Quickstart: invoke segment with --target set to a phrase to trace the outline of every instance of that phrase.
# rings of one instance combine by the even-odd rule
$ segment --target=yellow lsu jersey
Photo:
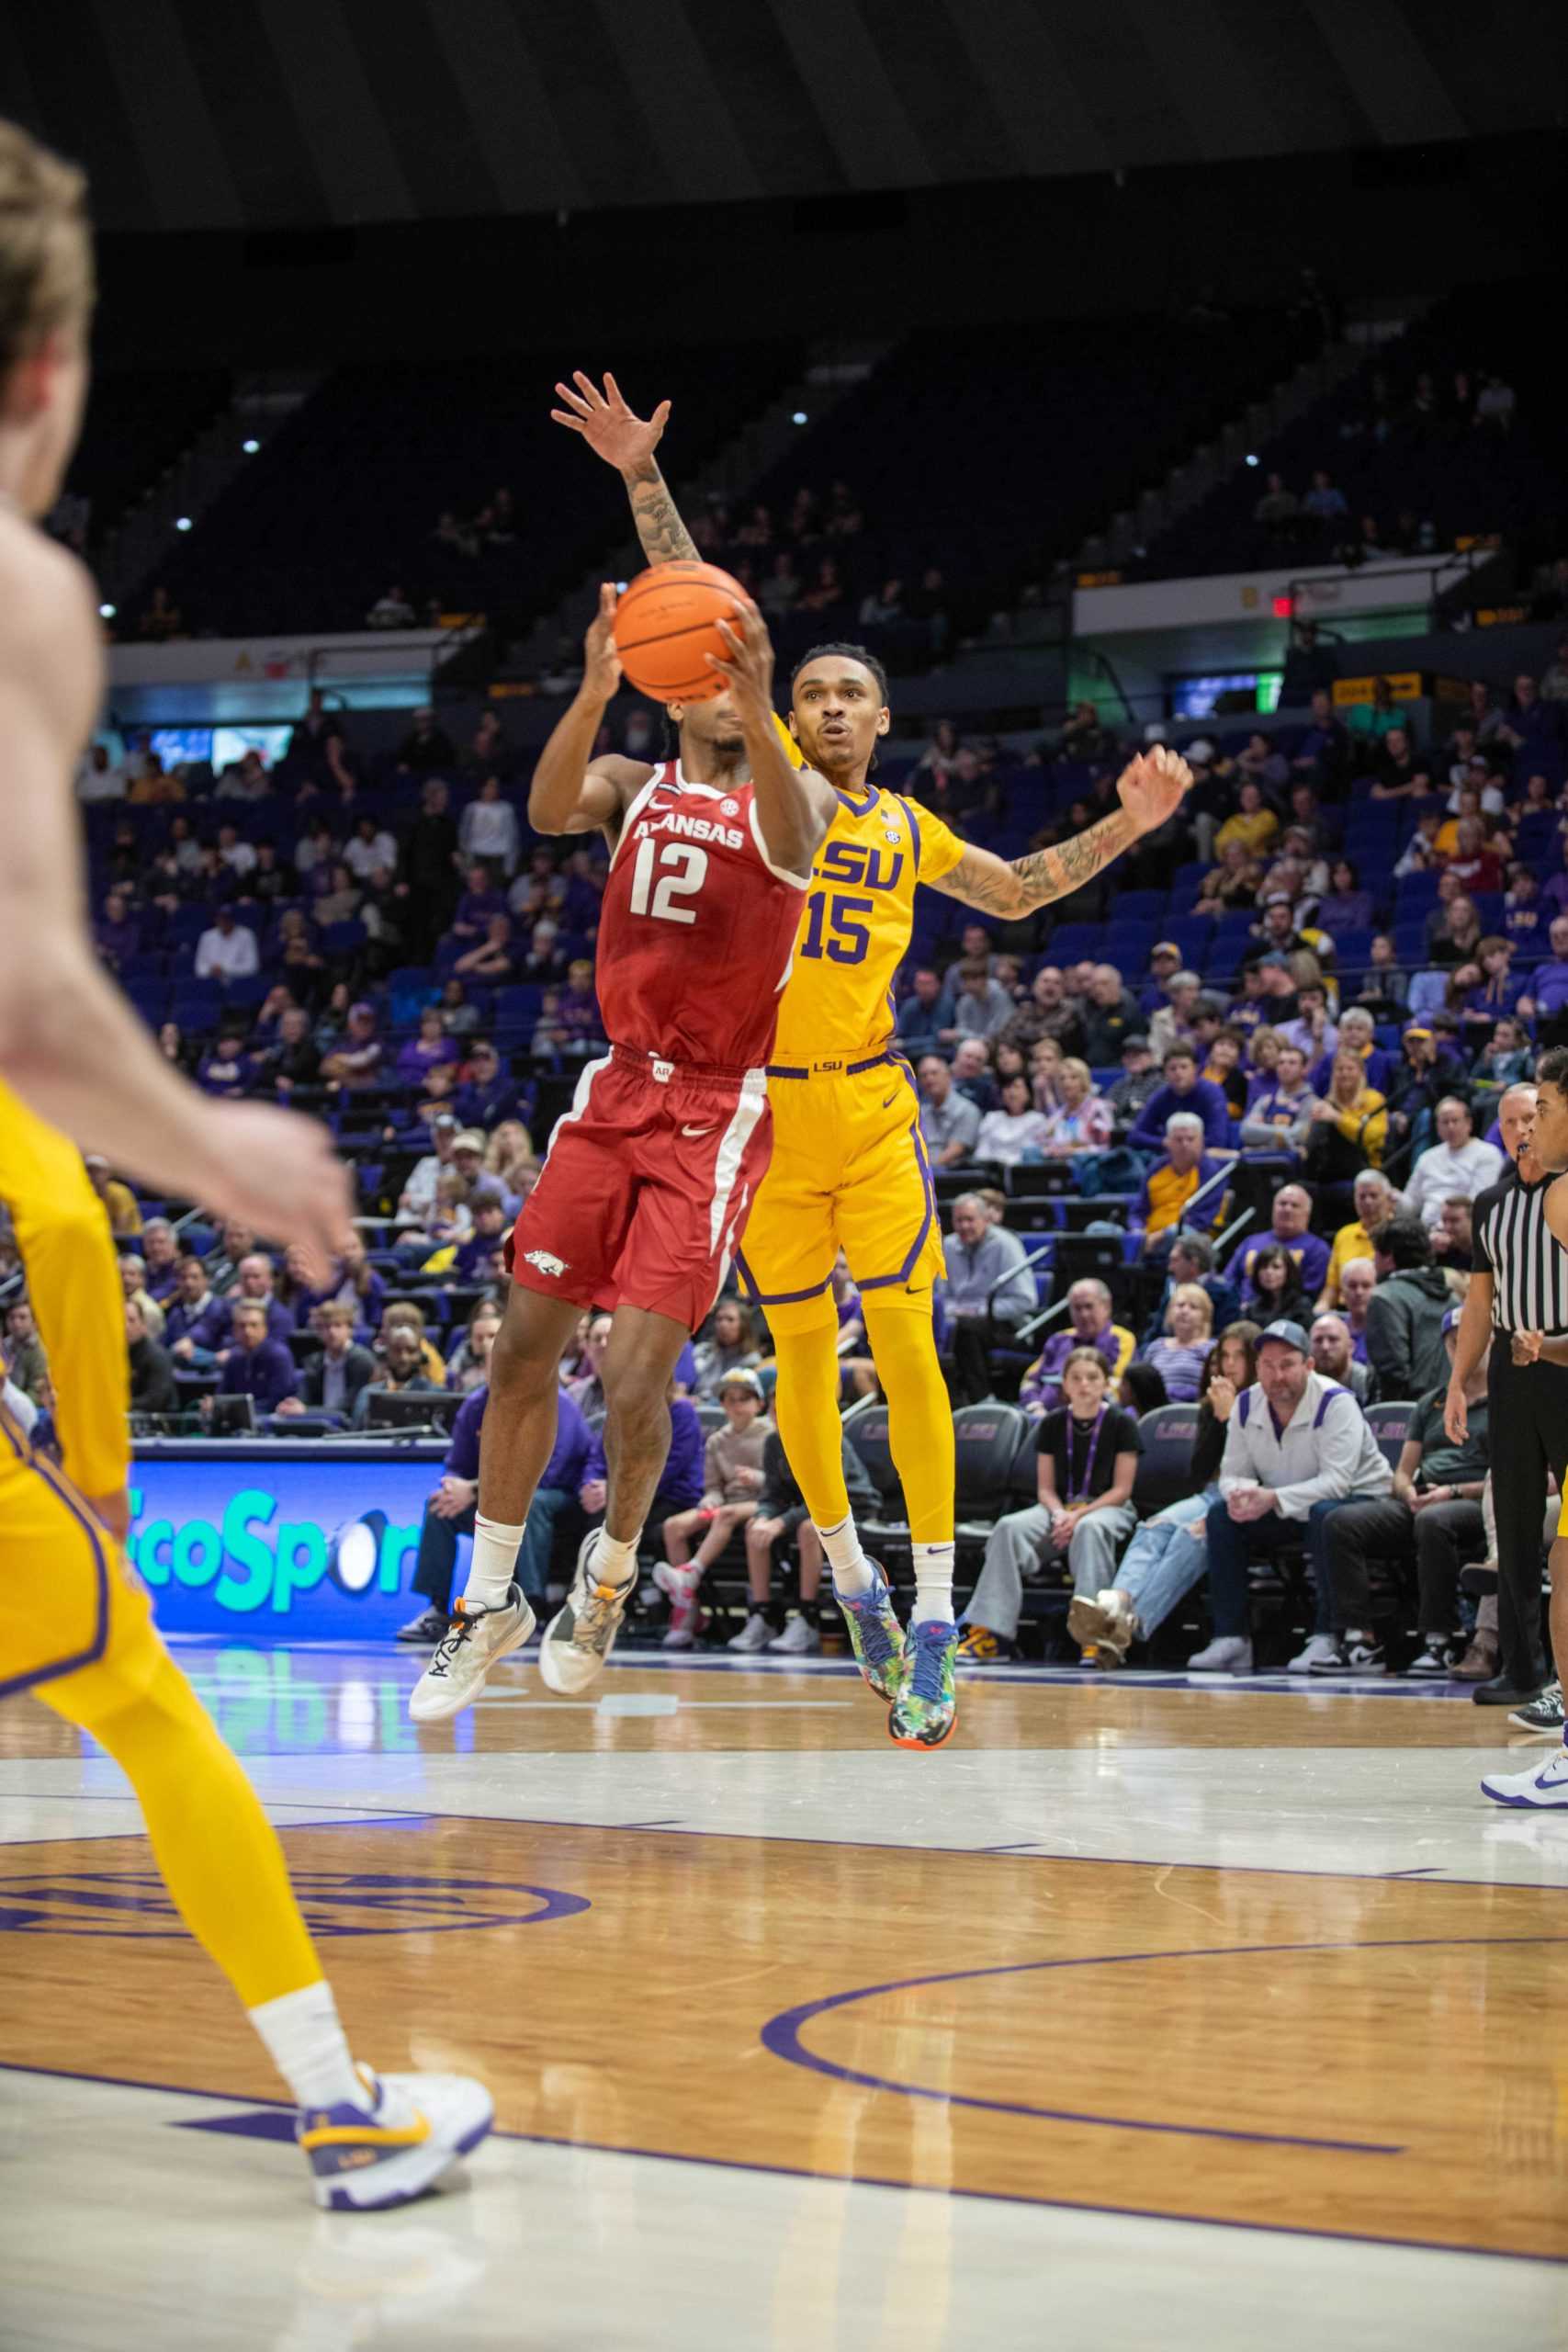
[[[909,948],[916,885],[934,881],[953,869],[966,846],[942,820],[899,796],[870,785],[863,794],[836,793],[840,806],[817,856],[782,1006],[771,1068],[820,1069],[825,1063],[863,1061],[885,1052],[894,1031],[893,980]]]

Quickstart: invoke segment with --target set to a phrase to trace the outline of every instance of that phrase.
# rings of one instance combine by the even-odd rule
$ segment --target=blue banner
[[[388,1638],[419,1608],[410,1590],[425,1504],[442,1475],[439,1460],[269,1458],[259,1449],[241,1459],[220,1453],[198,1459],[141,1458],[132,1464],[130,1558],[153,1593],[156,1620],[166,1631],[241,1634],[253,1641]]]

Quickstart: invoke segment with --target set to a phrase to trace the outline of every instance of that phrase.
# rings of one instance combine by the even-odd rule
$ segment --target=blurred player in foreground
[[[0,1407],[0,1697],[28,1691],[107,1749],[132,1781],[162,1873],[183,1921],[229,1978],[298,2104],[297,2133],[322,2207],[393,2206],[419,2194],[491,2128],[492,2103],[481,2085],[460,2076],[378,2076],[354,2064],[266,1814],[152,1626],[147,1597],[120,1548],[129,1531],[126,1363],[121,1282],[107,1223],[75,1147],[86,1144],[153,1188],[188,1198],[305,1249],[320,1280],[349,1228],[347,1185],[324,1131],[288,1112],[207,1101],[176,1074],[98,969],[85,929],[83,873],[71,775],[101,707],[103,673],[95,592],[82,567],[33,526],[57,499],[85,406],[94,268],[84,179],[17,127],[0,121],[0,1194],[8,1202],[56,1388],[65,1474],[52,1467]]]
[[[1528,1146],[1541,1167],[1556,1179],[1545,1194],[1542,1214],[1553,1244],[1568,1250],[1568,1047],[1554,1046],[1540,1057],[1536,1070],[1536,1102]],[[1481,1783],[1483,1793],[1497,1803],[1518,1808],[1568,1808],[1568,1727],[1564,1725],[1563,1737],[1544,1764],[1524,1772],[1486,1775]],[[1559,1680],[1568,1658],[1568,1496],[1565,1492],[1551,1555],[1550,1636]],[[1529,1329],[1515,1331],[1511,1342],[1513,1363],[1522,1365],[1540,1363],[1568,1365],[1568,1334]],[[1548,1306],[1549,1286],[1541,1280],[1535,1294]]]
[[[800,756],[833,786],[836,815],[816,861],[769,1071],[775,1149],[743,1242],[741,1274],[769,1319],[778,1366],[775,1408],[781,1437],[822,1540],[854,1651],[868,1684],[889,1703],[888,1731],[897,1745],[927,1749],[944,1744],[956,1722],[953,1603],[955,1446],[951,1402],[935,1346],[931,1305],[944,1263],[912,1071],[893,1047],[892,983],[910,947],[915,886],[920,881],[985,914],[1014,922],[1079,888],[1133,842],[1173,816],[1191,778],[1184,762],[1163,751],[1133,761],[1119,780],[1120,808],[1074,839],[1009,863],[955,835],[936,816],[872,781],[877,742],[891,729],[885,672],[864,647],[819,646],[794,668],[788,728]],[[889,1412],[889,1437],[908,1513],[917,1592],[907,1641],[881,1567],[863,1553],[843,1480],[833,1268],[842,1248],[861,1296],[868,1340]],[[611,377],[602,391],[579,371],[552,414],[624,476],[643,548],[651,561],[697,556],[653,456],[670,413],[665,401],[646,423],[633,415]]]

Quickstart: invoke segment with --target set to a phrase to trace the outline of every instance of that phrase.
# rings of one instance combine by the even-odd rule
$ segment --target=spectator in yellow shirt
[[[108,1161],[99,1154],[85,1155],[85,1164],[91,1186],[107,1209],[111,1230],[117,1238],[140,1235],[142,1228],[141,1215],[135,1196],[130,1187],[111,1175]]]
[[[1337,1230],[1322,1290],[1316,1302],[1317,1310],[1338,1309],[1347,1304],[1343,1288],[1344,1269],[1354,1261],[1372,1258],[1375,1235],[1398,1208],[1398,1197],[1387,1178],[1378,1170],[1369,1167],[1358,1173],[1353,1187],[1354,1219]]]
[[[1266,802],[1260,786],[1255,780],[1246,779],[1239,787],[1237,809],[1218,829],[1214,847],[1222,857],[1229,842],[1238,842],[1253,855],[1258,854],[1278,834],[1280,821],[1277,814]]]

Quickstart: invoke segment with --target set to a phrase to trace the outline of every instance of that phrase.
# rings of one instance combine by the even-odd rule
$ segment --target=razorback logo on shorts
[[[536,1267],[543,1273],[552,1277],[558,1277],[568,1271],[567,1264],[550,1252],[541,1250],[534,1250],[525,1253],[525,1261]]]

